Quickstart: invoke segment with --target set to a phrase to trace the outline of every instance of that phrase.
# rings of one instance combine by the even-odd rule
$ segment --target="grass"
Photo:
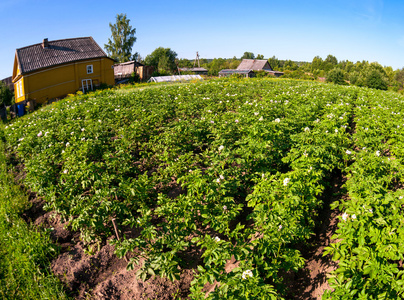
[[[14,182],[12,177],[7,170],[5,151],[3,142],[0,138],[0,254],[0,299],[68,299],[59,280],[51,274],[50,265],[51,261],[57,254],[57,250],[56,246],[52,244],[48,234],[25,222],[21,217],[21,213],[29,207],[28,197],[24,191],[17,185]],[[2,128],[0,128],[0,137],[2,134]]]

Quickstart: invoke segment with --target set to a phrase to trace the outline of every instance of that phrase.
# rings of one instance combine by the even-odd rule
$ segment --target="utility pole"
[[[195,65],[197,61],[198,63],[198,67],[200,68],[199,54],[197,50],[196,55],[196,59],[195,57],[193,68],[195,68]]]

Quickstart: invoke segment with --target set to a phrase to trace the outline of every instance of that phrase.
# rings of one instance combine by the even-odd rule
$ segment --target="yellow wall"
[[[92,79],[93,87],[103,83],[110,85],[114,85],[113,60],[108,58],[98,58],[51,67],[26,74],[23,74],[21,79],[23,92],[21,96],[16,89],[15,94],[16,103],[26,100],[36,100],[37,103],[43,103],[51,99],[59,98],[82,89],[82,79]],[[18,69],[14,78],[15,88],[18,88],[19,80]],[[87,65],[93,65],[93,73],[87,74]]]

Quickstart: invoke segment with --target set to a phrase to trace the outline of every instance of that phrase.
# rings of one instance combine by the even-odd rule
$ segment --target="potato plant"
[[[392,283],[387,295],[400,295],[402,272],[397,264],[401,259],[400,224],[401,200],[399,184],[402,174],[402,146],[400,116],[403,98],[395,99],[393,94],[376,94],[370,90],[308,82],[273,79],[221,79],[195,83],[100,91],[84,95],[76,95],[48,106],[7,126],[4,133],[10,155],[15,156],[25,171],[24,184],[44,198],[47,208],[58,212],[69,221],[72,229],[80,231],[82,240],[92,249],[114,234],[112,219],[122,229],[131,230],[132,234],[112,241],[120,258],[130,254],[129,269],[142,260],[142,267],[138,273],[142,280],[154,275],[176,280],[184,269],[194,268],[194,280],[191,286],[191,298],[196,299],[254,299],[282,299],[286,294],[284,273],[296,271],[304,266],[305,261],[299,250],[313,235],[318,213],[323,205],[321,196],[327,188],[333,172],[338,169],[350,177],[347,183],[350,200],[336,204],[344,213],[337,233],[339,241],[326,250],[339,262],[339,268],[330,280],[337,296],[347,300],[350,295],[373,295],[381,291],[383,284]],[[216,285],[212,291],[206,295],[207,284]],[[371,258],[369,267],[364,261]],[[194,258],[196,266],[189,265]]]

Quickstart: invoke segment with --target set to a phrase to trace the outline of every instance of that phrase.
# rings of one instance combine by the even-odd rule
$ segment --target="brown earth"
[[[332,241],[331,237],[334,234],[337,227],[338,221],[337,217],[339,214],[338,210],[332,210],[327,218],[322,232],[315,242],[311,249],[303,251],[303,255],[306,259],[306,263],[305,267],[293,276],[288,286],[291,291],[289,295],[290,299],[301,300],[320,300],[325,290],[330,290],[330,287],[327,281],[327,276],[329,273],[337,268],[337,263],[333,261],[330,256],[323,256],[324,250]]]
[[[67,223],[62,222],[60,216],[53,212],[44,213],[42,209],[43,202],[36,198],[31,200],[33,204],[30,210],[26,212],[25,218],[38,226],[46,228],[50,231],[51,239],[61,247],[61,253],[52,263],[51,268],[53,272],[65,285],[67,292],[75,299],[146,299],[171,299],[186,298],[189,292],[190,283],[193,279],[192,270],[186,270],[181,276],[179,281],[173,283],[166,279],[158,278],[151,278],[145,281],[142,281],[136,278],[136,273],[140,267],[135,265],[135,269],[130,271],[126,270],[127,262],[125,259],[120,259],[115,255],[113,245],[107,244],[101,247],[100,251],[93,255],[86,254],[84,245],[79,239],[79,234],[66,229]]]
[[[113,247],[107,243],[94,255],[85,254],[83,243],[80,241],[78,232],[71,232],[56,213],[52,212],[45,213],[42,208],[44,202],[31,193],[30,198],[32,206],[24,215],[26,221],[48,229],[54,242],[60,246],[62,252],[52,263],[51,269],[65,285],[67,291],[75,299],[112,299],[116,300],[135,299],[187,299],[189,294],[189,287],[194,275],[192,269],[185,270],[178,281],[173,283],[166,279],[158,278],[151,278],[145,281],[136,278],[136,273],[140,267],[135,265],[135,270],[126,271],[127,262],[123,259],[119,259],[114,253]],[[286,299],[307,300],[313,300],[320,299],[325,289],[330,289],[327,280],[327,274],[336,268],[336,264],[328,257],[323,257],[324,247],[330,244],[332,236],[336,229],[339,211],[327,209],[331,203],[339,198],[335,194],[342,185],[342,178],[333,179],[328,198],[324,195],[325,209],[319,213],[318,227],[316,229],[316,235],[310,243],[311,246],[301,250],[303,256],[306,260],[305,268],[296,273],[288,274],[287,286],[290,292]],[[238,263],[234,261],[230,261],[228,266],[230,271]],[[215,284],[204,289],[208,293],[215,288]],[[194,261],[190,261],[188,265],[194,265]]]
[[[323,209],[319,211],[319,215],[316,223],[317,227],[315,229],[316,236],[311,240],[311,246],[301,250],[302,256],[306,259],[306,263],[305,267],[294,275],[288,285],[290,292],[289,299],[300,300],[320,300],[325,290],[331,290],[327,281],[328,275],[338,267],[338,264],[332,260],[330,256],[323,256],[324,248],[328,246],[333,242],[332,237],[337,229],[338,221],[338,216],[341,214],[338,209],[330,210],[330,204],[341,199],[347,200],[347,195],[341,193],[343,185],[346,181],[346,177],[339,174],[334,173],[329,186],[322,197],[324,202]]]

